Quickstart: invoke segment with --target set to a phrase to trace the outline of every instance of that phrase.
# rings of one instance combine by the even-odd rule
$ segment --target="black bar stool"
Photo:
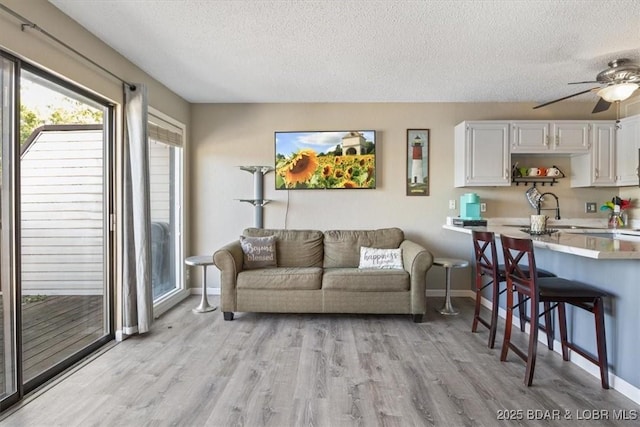
[[[506,282],[505,266],[497,263],[498,258],[494,232],[472,230],[472,237],[474,249],[475,267],[475,289],[476,295],[475,308],[472,328],[472,332],[476,332],[479,323],[489,329],[488,348],[494,348],[497,328],[499,303],[499,295],[505,292],[506,288],[500,290],[500,282]],[[492,299],[491,319],[487,320],[480,316],[482,291],[491,285]],[[526,300],[523,295],[518,294],[518,305],[521,331],[525,332],[525,321],[529,320],[525,312],[525,305]],[[548,347],[553,350],[553,336],[550,317],[543,328],[543,331],[548,332]],[[539,277],[555,277],[554,273],[538,268],[537,273]],[[490,279],[487,283],[483,283],[486,276]]]
[[[580,282],[557,277],[542,278],[537,276],[532,239],[521,239],[502,235],[501,239],[505,263],[507,283],[507,313],[505,333],[500,360],[505,362],[510,348],[527,363],[524,382],[529,387],[532,383],[535,366],[538,336],[538,328],[531,327],[527,354],[510,342],[513,311],[513,293],[517,292],[529,298],[532,321],[544,314],[546,318],[551,310],[557,307],[563,360],[569,360],[568,349],[572,350],[599,366],[602,386],[605,390],[609,388],[603,300],[607,293]],[[597,356],[594,356],[567,340],[567,333],[565,303],[584,309],[594,314],[597,346]],[[538,314],[540,302],[554,304],[542,314]]]

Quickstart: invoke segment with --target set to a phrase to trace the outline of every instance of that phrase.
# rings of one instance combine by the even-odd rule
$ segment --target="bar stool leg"
[[[476,332],[479,321],[479,319],[481,308],[481,293],[479,289],[478,285],[476,285],[476,291],[475,289],[476,296],[474,308],[474,316],[471,330],[472,332]]]
[[[497,331],[498,318],[499,302],[499,294],[500,296],[499,288],[499,284],[498,280],[494,280],[492,286],[493,287],[492,292],[493,299],[492,302],[492,312],[491,317],[489,339],[488,344],[489,348],[493,349],[495,345],[495,339]]]
[[[608,373],[608,363],[606,345],[603,301],[602,298],[597,298],[594,304],[593,312],[595,316],[598,362],[600,370],[602,387],[605,389],[609,389]]]
[[[203,264],[203,273],[202,292],[202,296],[200,304],[195,308],[191,310],[196,313],[200,313],[209,312],[214,310],[218,307],[212,306],[209,304],[208,299],[206,285],[206,278],[207,266]]]
[[[445,267],[446,281],[445,298],[445,302],[442,308],[439,310],[440,314],[447,315],[455,315],[459,314],[459,311],[455,309],[452,305],[450,296],[451,292],[451,268],[446,266]]]

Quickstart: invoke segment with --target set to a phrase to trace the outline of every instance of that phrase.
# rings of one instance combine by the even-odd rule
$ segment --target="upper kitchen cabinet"
[[[555,121],[551,122],[539,121],[526,121],[512,121],[512,128],[511,153],[518,154],[545,153],[564,153],[568,154],[589,153],[589,135],[590,123],[586,121]]]
[[[614,122],[610,121],[604,121],[600,122],[592,122],[590,136],[590,150],[588,154],[571,156],[571,187],[599,187],[603,186],[607,187],[614,186],[616,178],[615,174],[616,166],[615,162],[616,134],[616,126]]]
[[[639,178],[640,123],[640,115],[634,115],[620,120],[619,127],[617,133],[616,156],[616,173],[615,186],[638,186]]]
[[[455,128],[454,155],[454,187],[479,186],[511,186],[509,140],[509,130],[510,126],[508,121],[469,121],[458,124]]]

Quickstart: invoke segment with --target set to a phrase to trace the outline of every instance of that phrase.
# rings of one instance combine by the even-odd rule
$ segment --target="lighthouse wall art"
[[[407,196],[429,196],[429,129],[407,129],[407,165],[406,192]]]

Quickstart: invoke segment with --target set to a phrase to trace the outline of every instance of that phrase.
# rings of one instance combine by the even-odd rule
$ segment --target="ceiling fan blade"
[[[610,107],[611,103],[612,102],[607,101],[602,98],[600,98],[594,108],[592,112],[593,113],[597,113],[605,111]]]
[[[597,81],[583,81],[579,82],[573,82],[567,83],[571,85],[575,84],[579,84],[596,83],[600,83]]]
[[[577,96],[590,92],[595,88],[591,88],[591,89],[586,90],[576,93],[557,99],[538,105],[534,107],[533,108],[533,109],[537,109],[551,104],[571,98]]]

